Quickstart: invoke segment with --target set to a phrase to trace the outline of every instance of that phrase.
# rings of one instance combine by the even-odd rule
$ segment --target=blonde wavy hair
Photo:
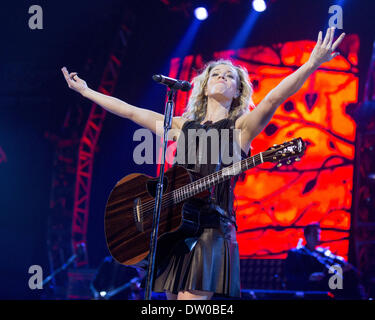
[[[192,80],[193,89],[185,111],[182,116],[190,120],[195,120],[202,121],[206,115],[207,109],[207,96],[205,96],[205,90],[211,70],[218,65],[228,65],[232,67],[236,70],[238,77],[237,85],[240,93],[238,97],[233,99],[229,111],[229,118],[233,120],[242,115],[249,112],[249,107],[254,108],[254,104],[252,100],[253,89],[249,80],[249,76],[247,70],[240,66],[235,65],[229,60],[220,59],[216,61],[212,61],[207,64],[202,72]]]

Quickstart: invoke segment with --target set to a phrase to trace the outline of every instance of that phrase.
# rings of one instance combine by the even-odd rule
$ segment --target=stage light
[[[100,294],[101,298],[102,297],[106,296],[107,292],[105,291],[101,291]]]
[[[242,48],[245,44],[247,39],[248,39],[257,20],[260,15],[260,13],[254,10],[251,10],[248,15],[248,16],[238,31],[235,37],[231,42],[229,45],[230,50],[231,49],[237,49]]]
[[[266,10],[266,4],[264,0],[253,0],[252,5],[254,10],[258,12],[262,12]]]
[[[204,20],[208,17],[208,13],[206,9],[207,8],[201,7],[197,7],[199,8],[196,8],[194,12],[195,16],[198,20]]]

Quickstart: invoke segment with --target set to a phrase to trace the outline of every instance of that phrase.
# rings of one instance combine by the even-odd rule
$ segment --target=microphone
[[[161,75],[153,75],[152,77],[154,81],[166,85],[170,88],[176,90],[188,91],[191,89],[191,85],[188,81],[178,80],[168,77]]]

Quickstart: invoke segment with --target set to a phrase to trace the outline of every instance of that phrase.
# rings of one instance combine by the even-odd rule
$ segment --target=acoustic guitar
[[[204,177],[198,177],[182,166],[174,166],[165,172],[163,181],[164,185],[159,224],[157,251],[157,256],[167,256],[169,252],[180,239],[195,235],[199,228],[199,214],[183,213],[182,207],[188,198],[203,198],[209,196],[209,189],[214,186],[260,164],[267,162],[276,163],[280,166],[284,164],[290,164],[295,161],[299,161],[305,150],[305,143],[301,138],[297,138],[279,145],[275,145],[265,151],[242,160]],[[115,186],[108,199],[105,211],[105,234],[108,248],[114,259],[125,265],[133,265],[143,260],[149,253],[149,247],[152,229],[156,190],[158,179],[139,173],[134,173],[124,177]]]

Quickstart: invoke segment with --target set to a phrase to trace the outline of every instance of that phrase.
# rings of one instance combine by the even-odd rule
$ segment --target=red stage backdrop
[[[307,150],[301,161],[289,166],[277,168],[275,164],[265,164],[248,171],[244,180],[238,182],[235,190],[236,198],[238,230],[237,234],[241,258],[285,258],[287,250],[296,246],[299,238],[303,238],[303,227],[312,222],[320,222],[322,229],[321,237],[323,242],[322,247],[328,247],[332,252],[347,258],[350,224],[350,212],[352,200],[353,161],[354,157],[355,122],[346,112],[347,104],[357,102],[358,81],[357,56],[360,41],[356,35],[347,35],[345,41],[341,44],[342,54],[331,61],[322,65],[306,82],[299,91],[279,107],[271,121],[265,129],[252,143],[252,151],[253,155],[295,137],[301,137],[307,142]],[[254,88],[253,100],[256,105],[283,79],[307,61],[316,42],[305,40],[267,46],[260,46],[213,53],[211,61],[221,58],[229,59],[247,69]],[[201,55],[172,59],[169,76],[190,81],[205,64]],[[187,103],[189,93],[177,92],[175,115],[181,115]]]

